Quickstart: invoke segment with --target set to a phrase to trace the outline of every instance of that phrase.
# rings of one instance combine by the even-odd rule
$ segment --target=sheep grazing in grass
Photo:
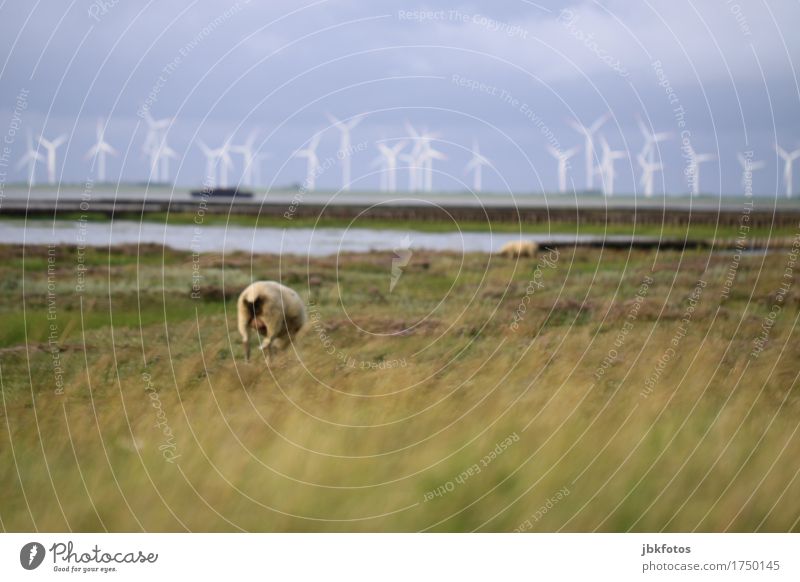
[[[508,258],[531,257],[535,256],[538,250],[538,244],[533,241],[516,240],[518,241],[511,241],[502,246],[499,252],[500,255]]]
[[[238,320],[238,329],[243,341],[245,352],[245,359],[249,361],[250,351],[250,333],[254,328],[262,338],[261,349],[266,351],[268,362],[275,349],[282,349],[289,345],[296,334],[302,329],[307,319],[304,303],[295,291],[279,283],[272,281],[259,281],[251,284],[241,292],[237,302]]]

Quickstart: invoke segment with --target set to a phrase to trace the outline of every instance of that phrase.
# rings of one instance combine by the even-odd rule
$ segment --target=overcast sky
[[[768,195],[784,189],[773,145],[776,140],[788,148],[800,148],[800,95],[795,62],[800,54],[800,2],[708,1],[501,2],[403,2],[342,0],[245,2],[138,2],[106,0],[52,1],[0,3],[0,44],[4,57],[0,71],[0,96],[6,128],[14,126],[15,107],[23,120],[12,149],[13,160],[24,154],[26,129],[49,136],[68,133],[70,143],[59,151],[58,170],[64,181],[84,181],[91,171],[83,156],[92,142],[97,117],[108,118],[107,140],[124,154],[109,161],[109,176],[129,181],[146,179],[149,169],[141,151],[145,129],[138,111],[147,106],[156,118],[173,117],[168,143],[181,155],[170,170],[178,184],[199,184],[205,164],[196,139],[218,146],[231,132],[239,142],[254,128],[260,128],[258,146],[272,156],[263,165],[264,181],[281,185],[303,181],[306,164],[291,154],[316,132],[324,129],[318,155],[335,158],[339,138],[324,112],[345,117],[368,114],[352,134],[353,145],[363,144],[353,156],[353,189],[378,187],[375,140],[405,137],[404,121],[440,133],[436,147],[449,157],[436,164],[435,188],[464,189],[472,183],[464,170],[473,138],[494,167],[484,171],[484,189],[519,193],[555,189],[558,167],[546,149],[548,143],[569,149],[584,142],[566,121],[574,117],[587,124],[608,111],[613,116],[601,131],[614,148],[633,151],[633,158],[617,162],[617,191],[632,192],[640,174],[634,156],[643,147],[636,114],[657,131],[673,131],[673,139],[659,145],[666,170],[655,191],[688,192],[681,146],[688,139],[697,152],[715,154],[719,161],[702,166],[701,189],[714,194],[740,191],[737,152],[750,149],[768,164],[754,176],[754,191]],[[342,174],[335,165],[318,179],[318,188],[339,188]],[[570,178],[582,189],[586,180],[582,153],[571,161]],[[238,179],[242,163],[237,156],[232,176]],[[25,173],[13,171],[7,181],[23,180]],[[407,173],[400,171],[398,181],[405,187]],[[800,192],[800,164],[795,173]]]

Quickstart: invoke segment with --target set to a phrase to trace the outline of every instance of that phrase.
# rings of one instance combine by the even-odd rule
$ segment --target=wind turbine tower
[[[105,141],[104,134],[105,130],[103,120],[98,120],[96,126],[96,142],[86,153],[84,159],[94,159],[97,164],[97,175],[98,181],[102,183],[106,181],[106,155],[118,156],[117,152],[109,143]]]
[[[640,182],[643,186],[647,197],[652,196],[654,191],[654,172],[663,170],[663,163],[655,163],[655,154],[656,144],[668,139],[673,135],[669,132],[653,133],[649,129],[644,123],[641,118],[637,116],[637,123],[645,141],[641,153],[636,157],[643,172]]]
[[[598,168],[602,178],[604,195],[608,196],[612,196],[614,192],[615,171],[614,162],[619,159],[623,159],[627,157],[627,152],[620,150],[612,150],[604,137],[600,136],[602,152],[602,157],[600,165]]]
[[[695,196],[699,195],[700,191],[700,164],[711,161],[716,160],[716,156],[712,154],[697,154],[693,147],[689,146],[689,164],[687,169],[689,175],[692,179],[692,194]]]
[[[742,153],[737,154],[737,158],[742,168],[741,185],[744,191],[747,191],[748,176],[751,182],[751,186],[750,191],[752,191],[752,173],[765,167],[765,161],[754,161]]]
[[[340,143],[339,156],[342,166],[342,190],[349,191],[351,184],[351,158],[352,156],[350,131],[360,123],[362,116],[356,116],[347,121],[343,121],[328,113],[327,116],[330,121],[340,132]]]
[[[569,122],[573,129],[584,136],[585,140],[584,148],[585,154],[586,186],[588,190],[592,190],[594,186],[593,180],[595,172],[594,167],[594,149],[593,136],[609,118],[610,114],[607,113],[596,119],[593,123],[588,126],[584,126],[578,120],[572,120]]]
[[[45,161],[45,157],[35,148],[33,146],[33,138],[30,130],[27,131],[27,149],[22,158],[18,161],[17,166],[18,170],[28,164],[28,183],[31,188],[35,185],[35,171],[36,163]]]
[[[305,189],[312,192],[315,188],[316,175],[319,164],[319,159],[316,152],[320,139],[320,133],[316,133],[308,143],[308,147],[296,151],[293,157],[303,158],[307,158],[307,166],[306,179],[304,185]]]
[[[406,141],[401,141],[390,147],[383,142],[379,142],[377,146],[380,152],[384,170],[381,176],[381,182],[382,190],[393,192],[397,190],[396,172],[397,168],[397,160],[401,151],[406,145]]]
[[[431,134],[426,134],[424,145],[422,152],[421,157],[425,171],[425,177],[424,188],[426,192],[431,192],[433,188],[433,160],[446,160],[447,156],[443,153],[433,148],[430,144],[430,140]]]
[[[644,151],[637,156],[637,160],[642,170],[642,176],[640,182],[643,188],[645,197],[651,197],[654,192],[654,172],[663,170],[663,165],[652,161],[650,161],[646,156]]]
[[[243,162],[242,183],[247,186],[252,186],[254,172],[258,163],[254,149],[254,146],[257,135],[257,131],[253,130],[248,136],[243,144],[235,146],[231,146],[230,151],[234,153],[241,154],[243,158]],[[260,179],[260,171],[259,176]]]
[[[792,195],[793,179],[793,163],[800,155],[800,149],[790,152],[782,148],[776,143],[775,147],[778,155],[784,162],[783,180],[786,188],[786,197],[790,199]]]
[[[160,175],[159,166],[160,150],[163,146],[166,131],[172,121],[169,117],[159,120],[155,120],[149,112],[146,110],[144,116],[148,129],[142,149],[143,153],[150,158],[150,173],[151,180],[160,180]]]
[[[66,140],[66,135],[61,135],[51,141],[40,135],[39,140],[40,145],[46,149],[46,163],[48,179],[48,184],[55,184],[56,178],[56,151]]]
[[[572,158],[579,150],[579,147],[575,147],[565,151],[562,151],[548,144],[548,150],[558,162],[558,169],[559,191],[563,193],[566,192],[567,173],[567,166],[568,160]]]
[[[465,167],[466,172],[473,171],[473,190],[479,193],[482,189],[482,166],[490,166],[490,162],[480,153],[479,144],[476,138],[473,140],[472,157]]]

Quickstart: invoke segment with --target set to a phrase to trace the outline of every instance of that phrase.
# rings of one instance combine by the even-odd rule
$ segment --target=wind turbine
[[[574,156],[579,151],[580,147],[575,147],[565,151],[562,151],[548,144],[547,148],[550,153],[557,159],[558,163],[559,188],[559,192],[566,192],[566,186],[567,164],[568,160]]]
[[[161,173],[159,177],[159,181],[164,182],[169,182],[169,159],[178,159],[178,154],[171,147],[167,145],[165,138],[161,143],[161,145],[157,153],[157,159],[160,159],[161,163]]]
[[[653,163],[654,161],[655,145],[660,142],[664,141],[672,137],[671,132],[652,133],[644,123],[641,117],[637,116],[637,123],[645,141],[642,151],[643,154],[647,156],[648,162]]]
[[[642,149],[637,158],[643,173],[639,183],[643,185],[646,197],[653,194],[654,181],[653,183],[653,172],[663,170],[663,164],[654,162],[655,148],[656,144],[671,138],[672,134],[668,132],[655,133],[650,131],[641,118],[637,114],[637,123],[645,141]]]
[[[228,169],[233,168],[233,163],[229,153],[230,147],[230,138],[220,148],[212,149],[202,141],[198,140],[198,145],[203,152],[206,158],[206,173],[207,179],[209,179],[221,188],[226,188],[228,185]],[[219,181],[217,182],[216,170],[219,165],[220,172]]]
[[[751,173],[751,181],[752,179],[752,172],[765,168],[765,161],[753,161],[741,153],[737,154],[737,158],[742,168],[741,186],[745,190],[748,173]]]
[[[253,130],[248,136],[243,144],[235,146],[231,146],[230,151],[239,154],[243,155],[243,163],[242,182],[244,185],[253,186],[253,172],[257,163],[256,158],[256,154],[253,148],[257,135],[257,131]]]
[[[309,142],[307,148],[298,150],[294,153],[294,157],[305,158],[307,159],[307,170],[305,183],[304,185],[307,191],[311,191],[315,189],[315,185],[316,175],[319,164],[319,159],[316,152],[320,139],[320,133],[315,133]]]
[[[384,192],[388,191],[387,164],[386,160],[383,154],[381,153],[374,158],[371,164],[371,167],[381,167],[381,171],[379,173],[379,178],[380,182],[379,191]],[[402,159],[409,156],[397,156]],[[380,150],[380,143],[379,148]]]
[[[28,166],[28,183],[31,188],[35,185],[35,170],[36,162],[41,162],[45,161],[45,157],[36,149],[33,146],[33,138],[30,130],[27,131],[27,149],[23,157],[18,161],[17,166],[18,170],[27,164]]]
[[[400,159],[408,163],[409,177],[409,191],[416,191],[420,190],[420,182],[419,178],[423,163],[422,156],[422,151],[424,148],[424,140],[419,132],[406,120],[405,127],[409,134],[409,138],[413,140],[414,144],[411,152],[400,156]]]
[[[98,167],[97,176],[99,182],[105,182],[106,178],[106,154],[116,156],[117,152],[104,138],[104,125],[103,120],[98,119],[96,127],[96,142],[86,153],[84,159],[95,159]]]
[[[426,130],[418,131],[407,121],[405,127],[414,143],[410,156],[402,158],[409,161],[409,190],[432,191],[433,159],[446,160],[447,156],[442,152],[435,150],[429,143],[434,138],[441,137],[436,133],[431,133]]]
[[[409,190],[429,190],[432,185],[432,159],[447,159],[444,154],[433,149],[430,145],[430,140],[439,136],[438,134],[430,133],[426,130],[418,131],[406,120],[405,127],[409,135],[409,139],[413,140],[414,145],[410,153],[399,158],[409,163]]]
[[[620,159],[627,157],[627,152],[620,150],[612,150],[604,136],[600,135],[602,155],[601,163],[598,168],[602,178],[604,193],[607,196],[612,196],[614,193],[614,186],[615,174],[614,161]]]
[[[151,180],[159,182],[167,182],[169,179],[169,159],[177,159],[178,155],[166,142],[166,135],[162,135],[160,140],[150,147],[149,152],[151,163]]]
[[[66,141],[66,135],[61,135],[51,141],[46,139],[43,135],[39,137],[39,144],[47,151],[46,160],[48,179],[48,184],[55,184],[56,166],[56,150]]]
[[[170,118],[166,118],[159,120],[155,120],[149,112],[145,111],[144,116],[148,129],[142,149],[143,153],[150,158],[151,177],[153,179],[159,180],[159,170],[158,166],[159,158],[158,152],[162,146],[162,142],[165,137],[165,132],[172,120]]]
[[[652,162],[645,157],[645,152],[640,152],[637,157],[637,160],[642,170],[642,176],[640,182],[644,190],[644,195],[647,197],[652,197],[654,190],[654,172],[663,170],[663,164]]]
[[[433,160],[445,160],[448,158],[444,153],[434,149],[430,144],[429,137],[426,137],[425,145],[422,152],[421,157],[425,171],[425,178],[424,187],[425,191],[430,192],[432,191],[433,170]]]
[[[214,183],[216,183],[216,171],[215,167],[216,155],[214,150],[209,147],[206,143],[198,139],[197,143],[206,158],[205,179]]]
[[[408,153],[399,155],[398,159],[406,163],[409,174],[408,190],[413,192],[419,190],[418,181],[418,177],[420,168],[418,156],[412,151]]]
[[[361,122],[362,116],[356,116],[347,121],[340,120],[328,112],[326,115],[331,122],[340,132],[340,145],[339,154],[342,165],[342,190],[349,191],[351,179],[351,154],[352,156],[351,146],[350,131]]]
[[[271,157],[271,155],[267,152],[259,152],[255,154],[253,172],[253,185],[256,186],[262,184],[261,163],[262,161]]]
[[[783,179],[786,187],[786,197],[790,198],[792,194],[793,179],[793,175],[792,171],[793,163],[800,155],[800,149],[789,152],[781,148],[776,142],[775,146],[777,154],[783,159],[784,163]]]
[[[478,139],[473,139],[472,158],[467,164],[464,172],[473,171],[473,187],[474,191],[478,192],[482,190],[482,168],[484,165],[489,166],[490,162],[484,156],[480,154]]]
[[[381,182],[382,190],[395,192],[397,189],[396,175],[397,161],[400,151],[406,146],[407,141],[400,141],[392,147],[387,146],[384,142],[379,142],[377,146],[380,152],[384,168],[384,172],[381,173]]]
[[[693,147],[689,146],[689,160],[688,171],[690,176],[693,176],[692,193],[695,196],[699,195],[700,189],[700,164],[706,162],[716,160],[716,156],[712,154],[697,154]]]
[[[594,151],[593,136],[597,131],[609,118],[611,114],[607,113],[596,119],[591,125],[587,126],[582,125],[578,120],[570,120],[569,122],[572,128],[583,135],[585,139],[585,146],[584,144],[585,153],[586,185],[588,190],[593,189],[594,166]]]
[[[228,188],[228,170],[233,168],[233,162],[230,156],[230,138],[225,141],[221,147],[214,150],[213,151],[215,155],[220,169],[219,184],[221,188]]]

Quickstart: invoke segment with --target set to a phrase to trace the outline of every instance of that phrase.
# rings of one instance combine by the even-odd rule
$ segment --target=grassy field
[[[641,236],[696,240],[700,239],[727,242],[735,240],[740,234],[739,226],[718,225],[696,222],[689,224],[670,224],[613,223],[599,224],[549,221],[543,224],[522,225],[518,223],[501,221],[468,221],[460,220],[457,227],[464,232],[484,232],[561,235],[606,235]],[[263,216],[214,214],[208,213],[203,218],[204,225],[257,227],[262,228],[365,228],[436,233],[453,231],[453,223],[435,220],[363,219],[355,221],[341,218],[328,217],[310,218],[296,217],[289,221],[279,216]],[[145,221],[160,224],[193,225],[197,215],[185,213],[168,213],[151,212],[144,217]],[[773,226],[760,227],[751,227],[747,234],[750,239],[781,238],[794,236],[796,227]],[[107,216],[97,213],[74,214],[61,212],[58,220],[78,220],[83,216],[86,221],[110,221]],[[30,223],[52,223],[52,216],[37,215],[24,218],[13,217],[4,219],[22,224],[26,220]],[[141,222],[143,217],[139,214],[118,213],[114,219]]]
[[[492,256],[415,253],[390,294],[392,255],[375,253],[324,258],[190,254],[154,247],[86,250],[0,247],[0,382],[2,389],[0,444],[0,525],[3,530],[148,531],[724,531],[800,531],[800,458],[797,320],[800,300],[789,250],[757,255],[564,249],[517,262]],[[239,290],[253,279],[278,279],[298,290],[308,302],[312,321],[300,340],[268,367],[261,357],[245,364],[235,330],[234,303]]]

